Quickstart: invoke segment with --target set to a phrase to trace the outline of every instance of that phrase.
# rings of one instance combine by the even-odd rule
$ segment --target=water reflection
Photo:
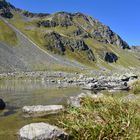
[[[72,87],[66,88],[56,88],[59,86],[54,84],[49,84],[43,81],[39,81],[33,80],[35,81],[27,80],[6,80],[0,82],[0,98],[1,98],[5,101],[8,106],[12,106],[20,108],[24,106],[25,105],[35,105],[40,104],[44,105],[49,104],[58,104],[62,102],[68,96],[76,95],[80,93],[80,90],[76,88],[70,88]]]

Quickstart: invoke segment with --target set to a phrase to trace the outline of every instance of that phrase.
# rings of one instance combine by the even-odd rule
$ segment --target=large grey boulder
[[[6,106],[5,102],[1,99],[0,100],[0,110],[3,110]]]
[[[56,114],[62,112],[64,109],[65,108],[61,105],[48,105],[46,106],[38,105],[36,106],[25,106],[22,108],[23,114],[24,112],[25,117],[41,117],[53,114]]]
[[[54,139],[67,140],[68,138],[68,134],[66,133],[61,129],[55,126],[53,126],[49,124],[41,122],[42,123],[33,123],[25,126],[19,130],[19,139],[22,140],[56,140]]]

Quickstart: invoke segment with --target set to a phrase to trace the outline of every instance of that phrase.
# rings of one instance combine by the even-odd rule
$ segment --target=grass
[[[1,20],[0,21],[0,41],[1,41],[10,45],[14,45],[12,46],[16,45],[17,41],[16,33],[8,26]]]
[[[39,67],[37,67],[33,70],[38,71],[56,71],[69,72],[71,73],[76,72],[80,73],[81,71],[81,69],[76,67],[66,66],[59,64],[50,64],[47,68],[43,67],[45,68]],[[82,71],[83,72],[84,72],[83,68]]]
[[[67,108],[67,112],[60,117],[59,123],[60,127],[64,128],[70,135],[74,140],[126,140],[124,139],[130,140],[135,139],[140,139],[140,109],[139,111],[140,104],[137,102],[124,102],[121,100],[117,98],[110,97],[106,97],[104,98],[98,99],[84,98],[82,101],[82,107],[80,108],[73,108],[69,107]]]
[[[135,94],[139,94],[140,92],[140,81],[136,81],[133,85],[132,92]]]

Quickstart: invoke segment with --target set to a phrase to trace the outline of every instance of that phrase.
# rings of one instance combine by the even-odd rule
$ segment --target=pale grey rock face
[[[49,105],[45,106],[40,105],[36,106],[24,106],[22,110],[26,118],[27,117],[41,117],[53,114],[56,114],[62,112],[64,109],[65,108],[61,105]]]
[[[22,140],[53,140],[57,139],[64,140],[68,139],[68,134],[66,133],[61,129],[55,126],[50,125],[46,123],[42,123],[44,122],[40,123],[33,123],[25,126],[19,130],[19,139]]]

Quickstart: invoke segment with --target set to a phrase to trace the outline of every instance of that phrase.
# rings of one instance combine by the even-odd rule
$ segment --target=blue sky
[[[111,29],[117,33],[126,41],[131,45],[140,45],[140,0],[6,0],[15,6],[16,7],[33,12],[54,13],[59,11],[76,12],[81,12],[89,15],[93,17],[94,17],[110,27]]]

